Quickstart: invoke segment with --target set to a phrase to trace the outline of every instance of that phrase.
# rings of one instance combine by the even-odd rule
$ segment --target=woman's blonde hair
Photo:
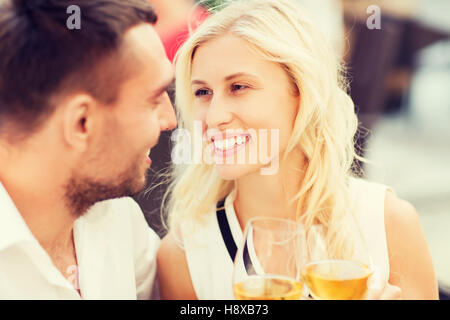
[[[292,201],[297,201],[297,217],[308,227],[314,224],[321,224],[326,228],[328,243],[337,257],[349,254],[348,236],[346,219],[352,214],[350,203],[348,180],[354,158],[365,161],[355,153],[354,138],[358,125],[353,102],[347,94],[344,79],[337,56],[329,44],[300,7],[291,0],[239,0],[230,2],[224,8],[210,16],[190,37],[183,45],[178,53],[176,63],[176,103],[180,128],[186,129],[194,136],[194,122],[193,95],[191,89],[191,71],[193,56],[197,48],[204,43],[227,34],[231,34],[245,40],[256,50],[254,54],[260,54],[269,61],[278,63],[287,73],[297,88],[300,95],[300,104],[295,121],[293,132],[283,156],[284,158],[296,148],[301,148],[307,160],[304,178],[300,188]],[[202,218],[213,210],[217,202],[231,192],[235,182],[222,180],[216,173],[214,166],[206,164],[188,164],[174,166],[174,180],[169,189],[168,220],[171,229],[181,225],[201,223]]]

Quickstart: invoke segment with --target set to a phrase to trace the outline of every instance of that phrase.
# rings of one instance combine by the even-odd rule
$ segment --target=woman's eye
[[[203,96],[210,94],[210,90],[204,89],[198,89],[200,90],[196,90],[194,94],[196,97]]]
[[[246,86],[248,85],[234,84],[231,87],[231,91],[240,91],[250,87]]]

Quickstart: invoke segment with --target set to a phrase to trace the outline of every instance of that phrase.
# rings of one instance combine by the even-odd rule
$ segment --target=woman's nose
[[[222,126],[227,124],[232,121],[233,116],[226,104],[222,101],[214,96],[209,107],[206,114],[206,121],[207,127],[212,128],[219,128]]]

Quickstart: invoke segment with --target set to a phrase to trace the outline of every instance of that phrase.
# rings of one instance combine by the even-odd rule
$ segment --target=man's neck
[[[0,180],[31,232],[41,245],[46,251],[57,250],[66,247],[70,247],[73,225],[76,218],[70,211],[64,199],[64,193],[63,172],[58,172],[57,168],[52,170],[35,158],[22,159],[18,157],[7,162],[1,162],[2,166],[0,172]]]
[[[73,226],[75,219],[65,205],[63,197],[57,194],[57,191],[52,189],[47,186],[36,186],[30,185],[22,186],[14,182],[2,180],[4,186],[27,225],[30,230],[42,246],[49,249],[64,246],[68,246],[71,238]]]
[[[77,264],[73,233],[73,226],[77,216],[72,212],[65,199],[66,190],[65,185],[70,176],[72,168],[64,161],[67,161],[56,148],[52,139],[54,133],[45,131],[36,135],[33,139],[28,139],[24,143],[12,145],[0,139],[0,181],[32,234],[50,257],[53,263],[63,276],[68,278],[67,270],[73,270],[72,266]]]
[[[73,227],[75,219],[65,206],[62,197],[57,194],[57,190],[53,190],[47,185],[42,183],[41,187],[32,184],[22,185],[16,181],[11,181],[1,176],[1,182],[33,235],[52,260],[54,265],[64,277],[71,281],[73,269],[78,266],[73,235]]]

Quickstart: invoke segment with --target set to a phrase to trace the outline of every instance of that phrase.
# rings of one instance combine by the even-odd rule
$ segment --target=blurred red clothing
[[[165,35],[160,35],[163,44],[167,55],[170,61],[172,62],[178,50],[181,46],[187,39],[189,36],[189,26],[187,22],[182,26],[173,32],[169,34]],[[208,17],[209,13],[203,6],[197,6],[191,16],[191,26],[192,32]]]

